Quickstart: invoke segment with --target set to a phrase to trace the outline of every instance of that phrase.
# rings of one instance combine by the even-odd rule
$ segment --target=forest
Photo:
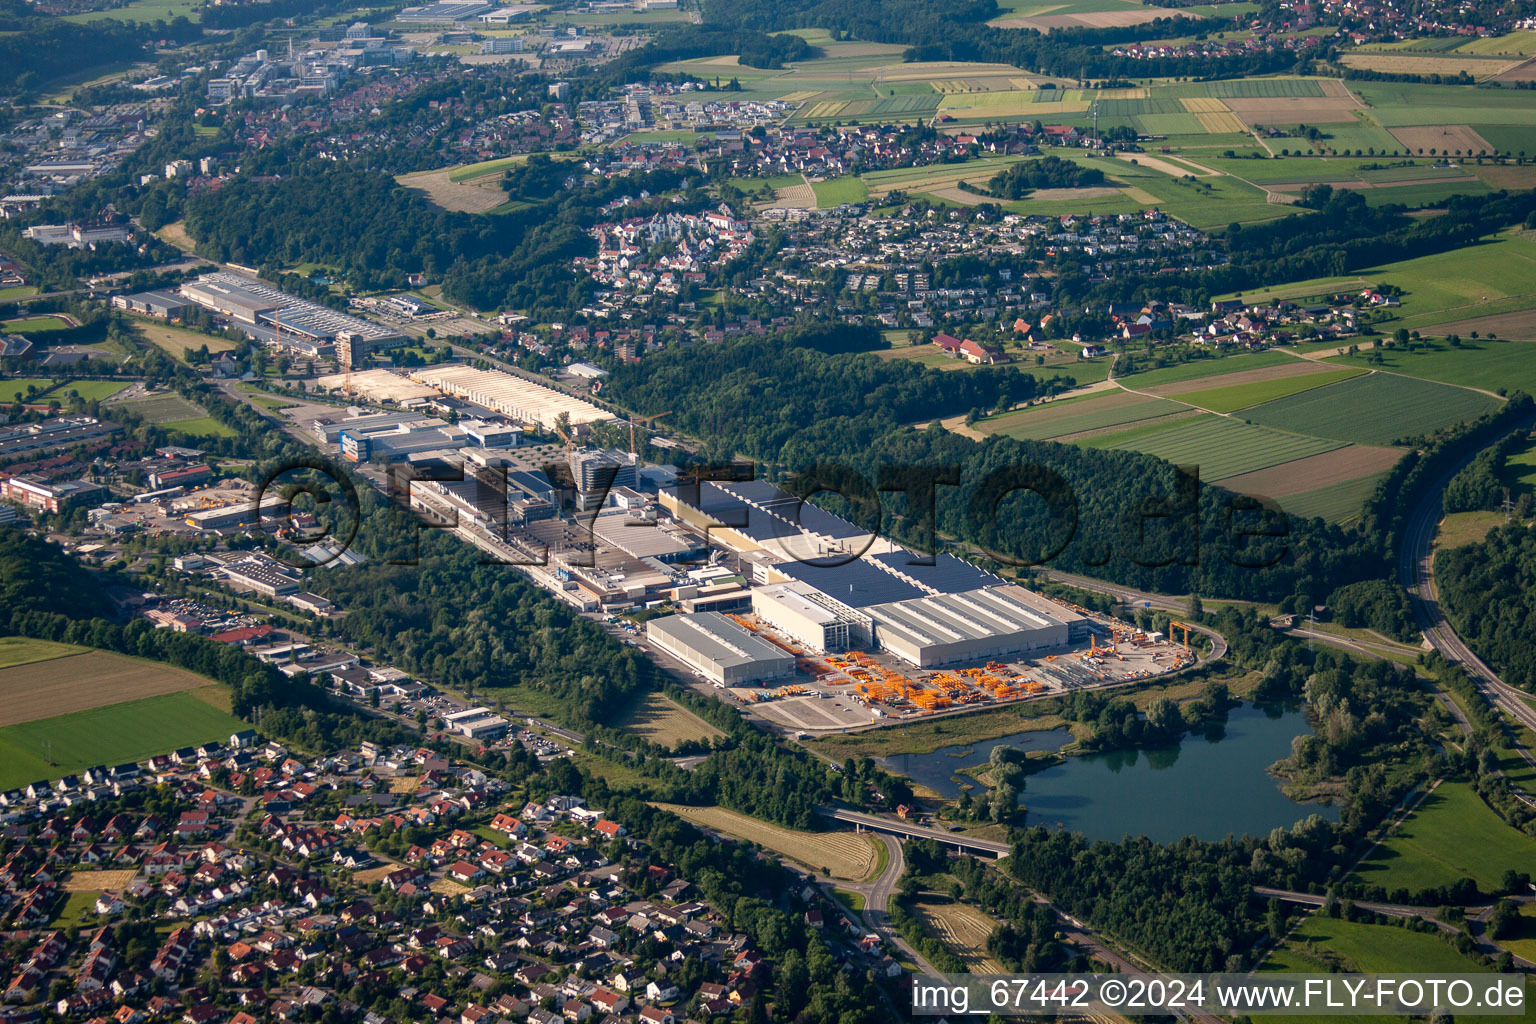
[[[793,473],[834,462],[872,482],[893,466],[955,467],[960,485],[937,488],[938,530],[1006,564],[1043,562],[1151,590],[1291,601],[1293,597],[1321,600],[1343,582],[1382,575],[1357,536],[1318,521],[1288,520],[1223,490],[1198,485],[1168,464],[1140,454],[992,437],[980,443],[945,430],[930,421],[974,408],[988,409],[1030,398],[1041,385],[1012,369],[938,375],[901,361],[883,362],[869,355],[832,355],[767,339],[750,338],[697,348],[666,349],[637,366],[619,366],[609,379],[607,394],[643,415],[672,410],[666,424],[709,441],[712,454],[741,453],[763,462],[761,475],[793,489],[815,482],[806,474],[797,485]],[[888,532],[917,534],[917,522],[891,517]],[[905,424],[931,422],[924,431]]]
[[[1506,681],[1528,690],[1536,689],[1536,646],[1531,640],[1530,623],[1536,620],[1536,535],[1524,521],[1517,520],[1491,530],[1482,542],[1438,551],[1433,569],[1442,605],[1458,632]]]
[[[989,180],[988,187],[992,195],[1010,200],[1022,199],[1035,189],[1088,187],[1100,185],[1104,182],[1104,173],[1096,168],[1088,167],[1048,154],[1039,160],[1021,162],[1010,165]]]
[[[408,274],[421,273],[442,283],[446,297],[479,308],[516,307],[539,319],[563,319],[590,299],[591,280],[571,273],[570,259],[594,251],[585,229],[596,222],[598,209],[618,196],[662,193],[703,183],[678,171],[662,170],[599,183],[593,188],[560,191],[543,201],[491,217],[443,211],[400,186],[389,175],[322,160],[303,163],[276,183],[243,176],[192,198],[186,208],[186,227],[203,252],[218,260],[276,269],[308,261],[339,267],[353,285],[364,291],[406,286]],[[523,174],[536,175],[552,165],[542,162]],[[529,176],[526,183],[543,188],[542,177]],[[692,205],[703,205],[702,193]]]

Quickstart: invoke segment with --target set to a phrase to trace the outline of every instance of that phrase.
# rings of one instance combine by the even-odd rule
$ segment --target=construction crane
[[[629,418],[630,438],[630,451],[632,455],[637,454],[635,429],[637,425],[643,426],[673,413],[669,410],[662,413],[646,417],[636,417],[632,414]]]
[[[1172,639],[1174,629],[1183,629],[1183,647],[1186,652],[1190,650],[1189,636],[1191,627],[1183,623],[1175,621],[1169,621],[1169,634]]]

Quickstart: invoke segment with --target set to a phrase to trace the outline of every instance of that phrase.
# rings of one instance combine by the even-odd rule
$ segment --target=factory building
[[[403,346],[408,339],[393,329],[289,295],[256,279],[219,271],[181,285],[181,297],[241,324],[246,333],[261,341],[292,349],[304,355],[314,356],[334,351],[344,365],[353,365],[366,352]]]
[[[871,619],[829,599],[814,588],[800,583],[759,586],[751,591],[752,611],[758,618],[797,640],[806,647],[819,652],[839,652],[870,644]]]
[[[874,621],[874,639],[880,648],[919,668],[1007,659],[1069,644],[1075,623],[1087,624],[1079,614],[1015,586],[1000,586],[961,593],[926,596],[868,608],[868,613]]]
[[[507,735],[510,730],[510,722],[484,707],[476,707],[444,716],[444,723],[447,728],[472,739],[487,740],[499,739]]]
[[[552,432],[561,413],[565,413],[573,429],[594,422],[613,419],[612,415],[590,403],[523,378],[498,371],[480,370],[460,364],[411,370],[410,378],[444,393],[467,400],[520,422],[534,425],[545,431]]]
[[[647,639],[660,649],[687,664],[701,675],[715,683],[726,686],[738,686],[790,677],[795,673],[795,660],[789,653],[763,640],[719,613],[704,612],[699,614],[673,615],[651,620],[647,623]]]

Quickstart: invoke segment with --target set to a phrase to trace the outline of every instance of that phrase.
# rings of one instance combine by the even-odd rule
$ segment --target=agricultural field
[[[723,735],[721,731],[663,695],[653,693],[638,702],[621,724],[619,728],[670,749],[688,740],[707,741],[715,737]]]
[[[1256,424],[1341,441],[1385,445],[1471,420],[1497,408],[1500,400],[1469,390],[1389,373],[1371,373],[1245,410],[1244,417]]]
[[[1288,367],[1275,367],[1280,373],[1269,375],[1263,370],[1257,371],[1258,379],[1177,392],[1181,401],[1215,413],[1231,413],[1267,402],[1297,394],[1356,376],[1363,371],[1351,369],[1308,373],[1284,373]],[[1229,375],[1213,379],[1213,383],[1227,380]]]
[[[1261,970],[1268,972],[1317,973],[1335,965],[1342,970],[1375,973],[1447,972],[1462,973],[1487,972],[1489,968],[1461,956],[1444,935],[1414,932],[1398,926],[1355,923],[1315,914],[1297,928],[1284,945],[1267,959]],[[1273,1017],[1272,1020],[1301,1021],[1309,1018]]]
[[[696,807],[658,802],[656,806],[701,827],[753,843],[790,859],[820,874],[824,868],[829,878],[856,881],[868,879],[876,873],[879,857],[879,842],[867,834],[848,832],[812,832],[788,829],[719,807]]]
[[[1421,342],[1419,348],[1412,350],[1399,346],[1369,350],[1328,358],[1330,363],[1358,366],[1374,365],[1391,372],[1463,387],[1494,391],[1502,388],[1536,394],[1536,340],[1505,341],[1505,331],[1498,330],[1499,340],[1470,339],[1463,333],[1461,345],[1455,348],[1442,342]],[[1441,325],[1445,333],[1459,332],[1478,320]],[[1500,323],[1507,323],[1518,317],[1536,326],[1536,313],[1514,315]],[[1486,317],[1479,320],[1500,321],[1499,317]]]
[[[0,670],[84,653],[89,649],[78,646],[22,637],[0,637]]]
[[[919,901],[908,905],[907,909],[921,924],[925,932],[937,938],[953,953],[965,962],[970,973],[1006,974],[1004,966],[986,951],[986,943],[999,924],[977,908],[962,903]]]
[[[184,746],[227,737],[249,725],[187,692],[164,694],[51,717],[0,728],[0,790],[77,772],[96,764],[136,761]]]
[[[1199,465],[1201,480],[1212,482],[1264,469],[1342,447],[1339,442],[1252,425],[1230,417],[1205,417],[1180,422],[1169,428],[1143,437],[1106,445],[1111,448],[1143,452],[1177,465]]]
[[[1230,490],[1262,497],[1293,499],[1280,502],[1288,511],[1293,507],[1313,508],[1317,497],[1312,492],[1324,489],[1335,491],[1352,481],[1359,481],[1363,493],[1353,505],[1357,508],[1374,485],[1403,455],[1402,449],[1356,445],[1345,447],[1222,480],[1222,486]],[[1296,513],[1308,516],[1322,514],[1314,511]]]
[[[502,185],[502,176],[507,169],[527,159],[527,154],[441,169],[399,175],[395,178],[401,185],[424,196],[433,204],[444,210],[469,213],[494,213],[509,205],[508,196]],[[564,158],[554,154],[553,159]]]
[[[1206,378],[1278,366],[1292,366],[1298,361],[1293,357],[1280,351],[1268,350],[1262,352],[1195,360],[1170,366],[1143,371],[1128,375],[1117,375],[1117,382],[1130,389],[1157,394],[1165,393],[1162,387]],[[1211,386],[1208,382],[1190,387]]]
[[[130,399],[121,403],[122,407],[164,429],[194,436],[229,437],[235,435],[230,428],[209,416],[203,408],[175,393],[166,394]]]
[[[986,434],[1000,434],[1018,439],[1047,440],[1127,424],[1186,411],[1186,407],[1163,399],[1145,397],[1122,391],[1110,391],[1080,398],[1057,401],[992,417],[977,424],[977,429]]]
[[[1527,870],[1536,860],[1536,841],[1516,831],[1496,815],[1464,782],[1444,782],[1387,838],[1357,873],[1367,884],[1380,885],[1390,892],[1403,888],[1413,891],[1452,884],[1464,877],[1471,877],[1485,893],[1498,888],[1505,869]]]
[[[0,650],[12,664],[0,670],[0,728],[148,696],[179,692],[212,685],[205,677],[160,663],[131,658],[114,653],[30,640]]]

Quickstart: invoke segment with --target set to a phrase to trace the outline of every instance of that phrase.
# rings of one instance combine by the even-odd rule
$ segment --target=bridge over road
[[[912,839],[931,839],[945,846],[998,859],[1005,857],[1010,853],[1010,844],[971,837],[904,821],[899,819],[832,807],[819,807],[820,813],[834,820],[854,825],[858,828],[882,832]]]

